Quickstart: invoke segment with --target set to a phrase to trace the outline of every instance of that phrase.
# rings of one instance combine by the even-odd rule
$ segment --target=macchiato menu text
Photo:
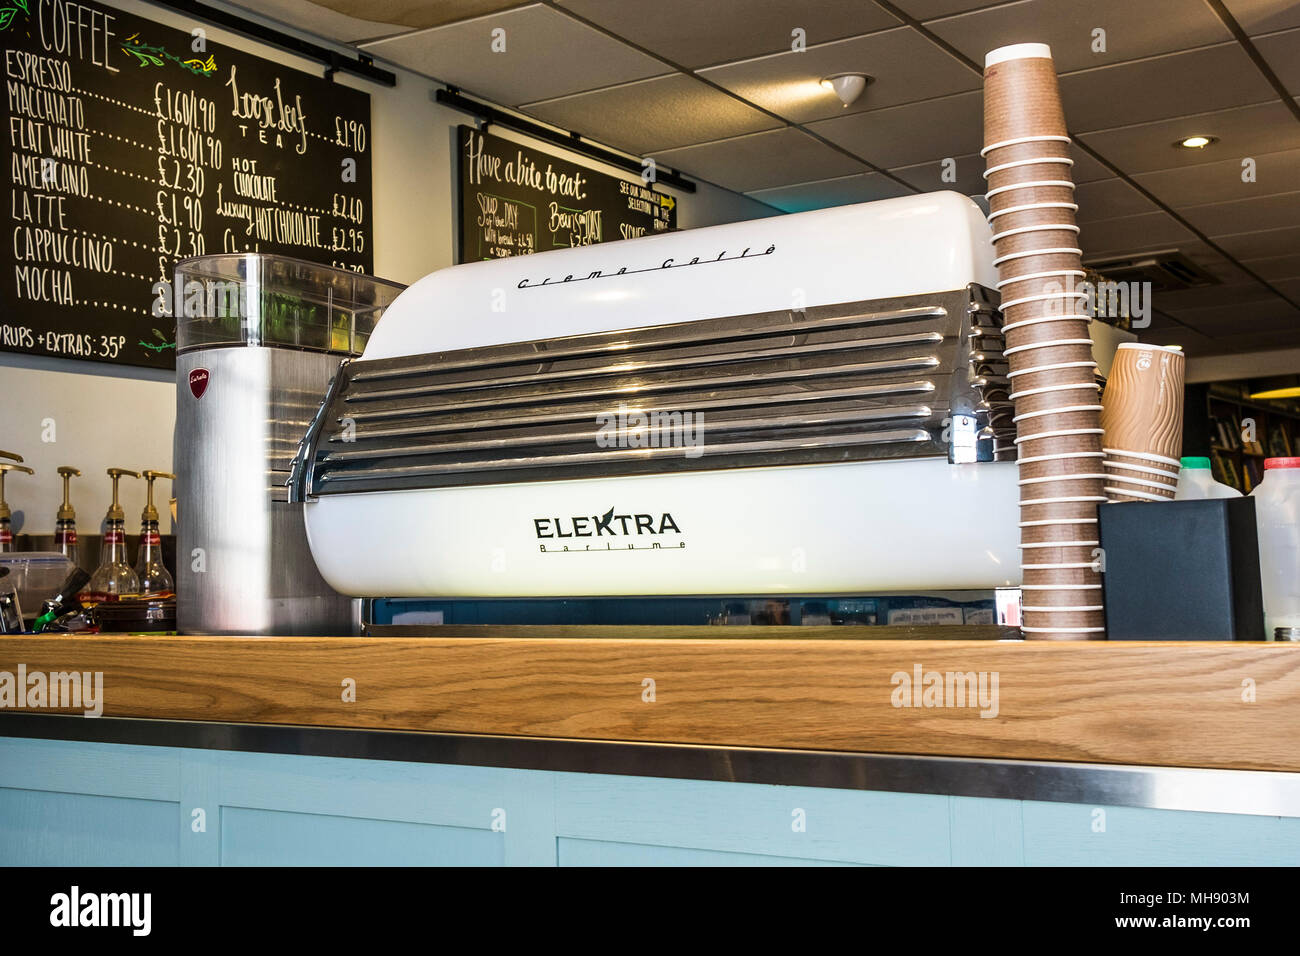
[[[10,175],[9,228],[0,258],[0,350],[162,368],[175,367],[174,302],[183,301],[170,287],[177,260],[203,254],[250,251],[286,255],[367,273],[374,271],[371,236],[370,103],[367,94],[208,40],[200,21],[190,33],[94,3],[57,0],[4,0],[0,10],[0,51],[3,55],[7,165]]]

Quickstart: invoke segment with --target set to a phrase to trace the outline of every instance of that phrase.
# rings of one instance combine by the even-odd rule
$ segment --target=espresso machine
[[[292,464],[289,501],[302,505],[311,552],[324,580],[341,593],[370,597],[510,599],[716,595],[856,595],[882,592],[991,589],[1019,584],[1017,469],[990,230],[981,209],[963,195],[940,192],[448,268],[417,281],[387,309],[360,357],[342,362]]]

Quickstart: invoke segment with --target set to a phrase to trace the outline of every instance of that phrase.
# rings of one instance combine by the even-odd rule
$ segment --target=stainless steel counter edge
[[[1300,774],[1295,773],[791,750],[329,728],[264,724],[244,724],[8,713],[0,716],[0,737],[11,737],[465,765],[506,768],[962,796],[1300,818]]]

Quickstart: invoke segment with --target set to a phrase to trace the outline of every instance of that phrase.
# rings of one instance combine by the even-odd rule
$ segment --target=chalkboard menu
[[[675,200],[638,181],[606,175],[469,126],[458,127],[460,178],[460,260],[466,263],[643,236],[676,228]]]
[[[369,95],[207,40],[201,29],[185,32],[85,0],[1,0],[0,46],[3,50],[11,220],[0,260],[0,346],[2,350],[170,369],[175,365],[172,272],[177,260],[199,254],[252,251],[281,254],[372,273]]]

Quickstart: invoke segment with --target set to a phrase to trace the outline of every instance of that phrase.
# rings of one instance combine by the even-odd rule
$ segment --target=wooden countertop
[[[1080,643],[695,637],[691,638],[499,636],[345,638],[96,636],[0,637],[0,672],[103,672],[104,716],[728,746],[1293,771],[1300,770],[1300,645],[1257,643]],[[947,673],[984,675],[985,705],[957,706],[957,682],[948,688]],[[901,677],[910,678],[937,672],[945,687],[929,694],[907,694]]]

